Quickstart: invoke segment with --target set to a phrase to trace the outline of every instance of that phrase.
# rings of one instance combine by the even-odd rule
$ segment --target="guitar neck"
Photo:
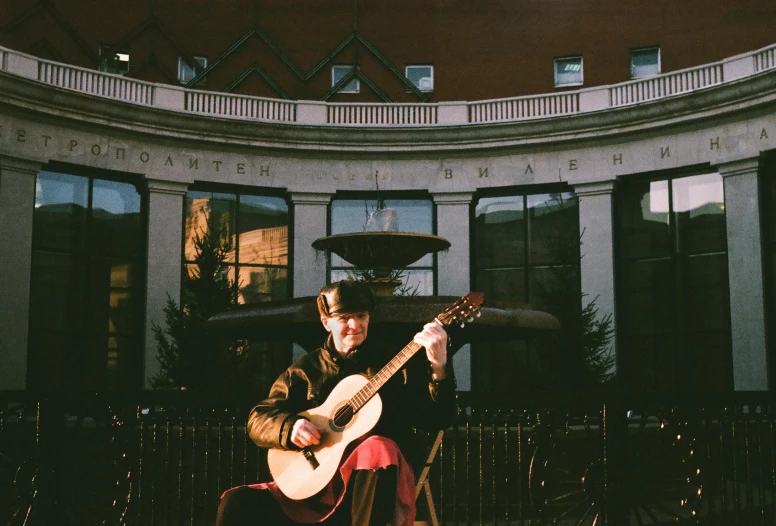
[[[351,398],[350,403],[355,413],[372,398],[385,383],[409,361],[423,346],[413,341],[407,345],[377,373],[372,377],[368,383]]]

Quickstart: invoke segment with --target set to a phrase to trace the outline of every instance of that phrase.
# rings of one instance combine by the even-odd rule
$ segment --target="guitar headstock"
[[[484,300],[484,294],[480,292],[471,292],[460,299],[442,313],[437,316],[437,320],[445,326],[449,326],[453,324],[460,324],[462,328],[466,323],[474,321],[474,316],[479,317],[481,314],[479,310]]]

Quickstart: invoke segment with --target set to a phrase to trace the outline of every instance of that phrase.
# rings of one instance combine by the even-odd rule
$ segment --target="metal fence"
[[[476,397],[460,393],[458,423],[445,433],[427,479],[438,524],[603,525],[679,524],[776,525],[773,397],[767,393],[663,397],[651,395],[551,395],[523,397]],[[245,435],[247,408],[226,404],[201,403],[189,397],[145,393],[135,399],[89,395],[35,396],[29,393],[0,392],[0,524],[27,525],[202,525],[213,524],[220,493],[232,486],[269,479],[264,457]],[[432,520],[428,508],[420,498],[419,519]],[[421,455],[431,439],[419,434]]]

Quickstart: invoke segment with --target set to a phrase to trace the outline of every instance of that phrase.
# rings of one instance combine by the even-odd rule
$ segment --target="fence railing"
[[[38,80],[48,84],[123,101],[152,106],[154,105],[155,84],[123,77],[119,75],[111,75],[92,70],[39,59],[38,72]]]
[[[522,120],[571,114],[579,112],[579,95],[576,91],[568,93],[543,95],[476,102],[468,103],[469,122],[476,123]]]
[[[618,106],[648,101],[698,90],[723,83],[723,69],[721,64],[714,64],[667,74],[660,75],[641,80],[629,82],[610,87],[611,106]]]
[[[185,95],[185,106],[186,110],[197,113],[239,118],[285,122],[296,122],[296,102],[214,92],[186,90]]]
[[[604,525],[683,524],[776,525],[776,415],[771,394],[759,393],[682,397],[603,395],[536,396],[504,399],[471,397],[460,393],[458,423],[446,431],[430,472],[429,481],[439,524],[535,524]],[[197,404],[193,399],[145,394],[135,400],[97,397],[44,397],[0,392],[0,524],[158,525],[212,524],[221,492],[230,487],[269,479],[263,453],[245,435],[246,408],[232,405]],[[426,506],[419,508],[420,518],[429,518]],[[419,443],[430,443],[420,434]]]
[[[330,103],[326,104],[327,112],[327,124],[350,125],[436,125],[438,111],[436,105],[424,104],[389,104]]]
[[[518,121],[597,111],[656,100],[701,90],[761,73],[776,68],[776,44],[710,64],[608,86],[600,86],[572,91],[471,102],[409,103],[333,103],[313,101],[292,101],[188,89],[177,86],[145,82],[116,75],[53,62],[5,48],[0,48],[0,62],[4,71],[45,83],[117,100],[172,110],[230,118],[310,125],[362,126],[443,126]]]
[[[769,69],[776,68],[776,47],[770,47],[761,51],[754,53],[753,57],[754,63],[754,71],[759,72],[764,71]]]

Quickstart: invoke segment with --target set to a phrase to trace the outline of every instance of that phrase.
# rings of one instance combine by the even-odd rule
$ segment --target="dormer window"
[[[352,65],[336,65],[332,67],[332,87],[333,87],[349,74],[353,70],[354,66]],[[360,80],[357,78],[353,78],[343,87],[337,93],[348,93],[355,94],[360,93]]]

